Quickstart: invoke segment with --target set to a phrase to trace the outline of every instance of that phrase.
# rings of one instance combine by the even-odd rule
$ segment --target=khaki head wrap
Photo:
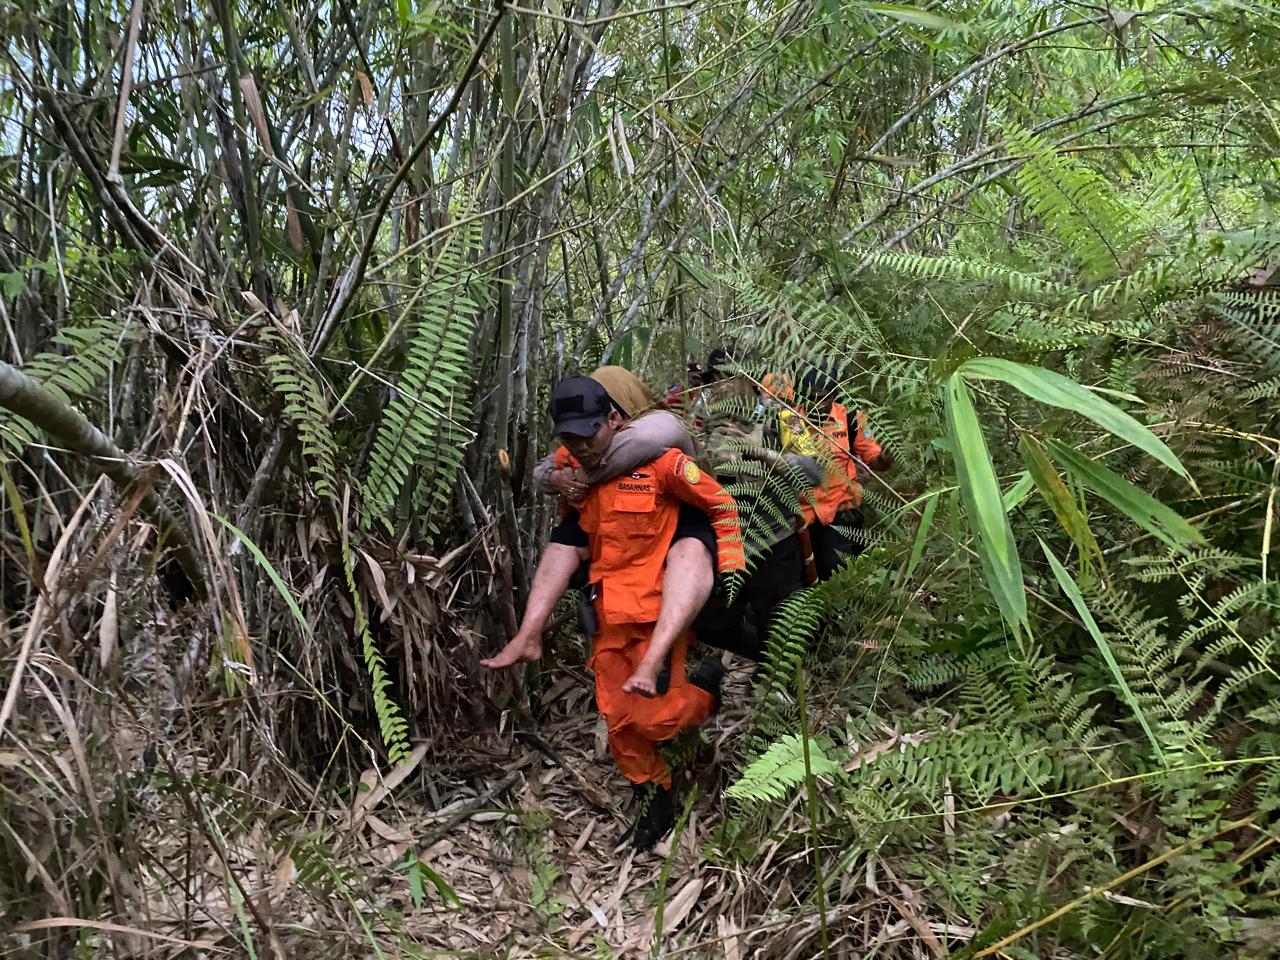
[[[630,420],[659,408],[659,400],[635,374],[621,366],[602,366],[590,374],[591,378],[603,386],[611,398]]]

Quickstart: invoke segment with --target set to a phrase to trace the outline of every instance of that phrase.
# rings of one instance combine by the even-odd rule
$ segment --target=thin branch
[[[127,43],[118,104],[112,152],[107,173],[108,179],[119,179],[119,168],[125,132],[127,107],[133,84],[133,70],[139,31],[145,0],[134,0]]]
[[[607,16],[581,20],[543,10],[521,7],[511,3],[504,3],[505,9],[515,12],[542,18],[582,28],[602,26],[620,20],[673,10],[688,10],[694,7],[696,0],[684,0],[684,2],[674,3],[662,6],[615,13]]]
[[[359,252],[341,278],[326,315],[312,337],[308,352],[313,357],[321,354],[363,282],[381,224],[401,183],[407,178],[416,162],[457,107],[502,17],[504,8],[499,8],[498,12],[490,21],[479,41],[449,100],[403,161],[384,190],[368,225],[365,240]]]

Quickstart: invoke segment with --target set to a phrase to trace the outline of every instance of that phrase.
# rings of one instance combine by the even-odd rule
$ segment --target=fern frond
[[[738,780],[726,790],[726,795],[736,800],[759,803],[786,799],[790,791],[805,781],[804,743],[800,735],[790,734],[774,742],[763,754],[744,769]],[[833,777],[842,774],[841,767],[831,759],[835,747],[827,737],[818,735],[809,737],[809,767],[814,776]]]
[[[1061,283],[998,264],[983,261],[973,257],[947,256],[929,256],[891,251],[875,250],[861,254],[874,265],[886,270],[923,280],[976,280],[999,286],[1019,296],[1042,298],[1054,295],[1068,295],[1074,292],[1073,288]]]
[[[303,455],[307,458],[316,493],[336,503],[340,486],[337,447],[328,420],[328,408],[310,363],[302,349],[293,339],[274,327],[267,327],[261,339],[272,351],[265,360],[274,389],[284,401],[284,411],[298,429]]]
[[[479,307],[471,291],[474,255],[481,241],[477,223],[473,223],[459,231],[438,255],[421,312],[409,330],[405,364],[377,429],[363,486],[366,505],[366,524],[376,518],[389,522],[403,486],[416,466],[419,476],[413,499],[429,531],[439,533],[439,524],[449,513],[449,500],[456,474],[472,436],[465,424],[471,416],[467,399],[476,371],[467,350]]]
[[[349,543],[344,537],[341,544],[344,576],[354,611],[354,630],[361,640],[362,654],[370,681],[375,712],[384,744],[392,763],[399,763],[409,755],[408,724],[390,692],[391,682],[385,660],[377,647],[369,630],[367,617],[354,577],[354,561]]]
[[[1241,398],[1248,401],[1280,399],[1280,374],[1244,390],[1240,393]]]
[[[806,588],[796,593],[780,604],[774,616],[766,643],[762,665],[756,684],[757,690],[770,699],[789,703],[798,670],[810,642],[817,632],[820,625],[824,607],[820,591],[813,588]]]
[[[1233,325],[1244,344],[1252,350],[1254,358],[1272,373],[1280,373],[1280,291],[1268,290],[1220,292],[1209,299],[1209,306]]]
[[[1139,240],[1135,212],[1102,176],[1080,161],[1060,154],[1052,144],[1024,130],[1013,130],[1007,134],[1011,150],[1027,157],[1014,176],[1018,189],[1028,200],[1028,212],[1040,221],[1045,231],[1059,242],[1071,258],[1082,268],[1086,278],[1101,278],[1113,275],[1126,267],[1129,253]]]

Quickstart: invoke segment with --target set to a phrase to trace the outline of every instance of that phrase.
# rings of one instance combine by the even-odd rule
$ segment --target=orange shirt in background
[[[809,428],[802,422],[803,412],[798,415],[783,411],[783,451],[817,456],[827,466],[824,481],[814,492],[811,502],[802,502],[802,512],[807,522],[830,524],[840,511],[857,507],[862,503],[862,488],[858,473],[858,462],[867,463],[880,456],[883,450],[867,430],[865,414],[858,410],[851,426],[848,408],[837,402],[832,404],[820,429]]]

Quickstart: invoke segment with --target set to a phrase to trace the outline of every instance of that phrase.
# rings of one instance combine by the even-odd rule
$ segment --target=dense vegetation
[[[625,956],[650,949],[699,956],[1267,957],[1280,941],[1280,674],[1277,569],[1280,449],[1280,233],[1276,224],[1280,18],[1269,3],[1152,4],[716,2],[619,6],[611,0],[483,7],[451,3],[59,3],[0,3],[5,70],[0,95],[0,942],[18,955]],[[839,358],[848,400],[864,408],[900,469],[867,485],[869,550],[832,581],[789,600],[761,668],[706,737],[679,842],[651,868],[604,858],[583,874],[585,804],[610,804],[592,764],[581,642],[566,624],[542,668],[520,679],[481,677],[476,663],[511,633],[553,506],[530,491],[531,466],[548,450],[547,388],[558,376],[611,360],[664,388],[714,345],[737,343],[750,374]]]

